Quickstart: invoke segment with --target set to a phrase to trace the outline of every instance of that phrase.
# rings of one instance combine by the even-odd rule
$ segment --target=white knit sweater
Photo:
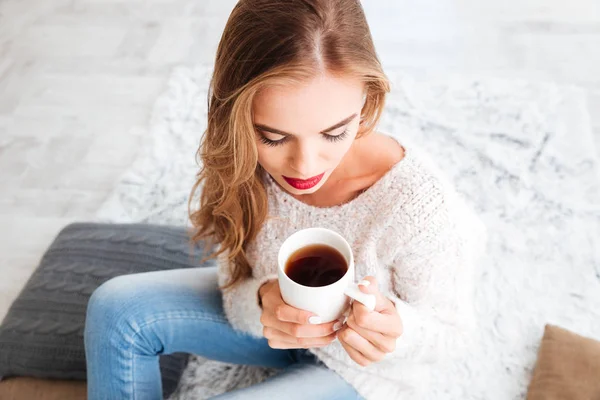
[[[431,364],[462,350],[474,325],[472,296],[473,290],[472,276],[474,264],[485,243],[485,228],[427,158],[416,146],[405,146],[405,157],[369,189],[350,202],[339,206],[323,208],[306,205],[286,193],[269,177],[265,178],[269,200],[269,217],[255,241],[248,246],[248,254],[253,270],[253,277],[223,293],[225,313],[234,328],[262,338],[261,309],[257,302],[257,291],[264,282],[277,277],[277,253],[282,242],[296,230],[318,226],[332,229],[346,238],[354,251],[357,280],[369,275],[376,276],[381,290],[395,303],[404,325],[404,334],[398,339],[396,351],[381,362],[363,368],[351,360],[338,341],[323,348],[310,350],[323,362],[347,381],[366,399],[418,399],[420,390],[428,383],[427,372]],[[223,284],[229,280],[229,268],[224,255],[219,261],[219,280]]]

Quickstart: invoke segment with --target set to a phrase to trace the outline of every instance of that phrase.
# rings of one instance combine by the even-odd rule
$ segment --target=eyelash
[[[287,138],[276,141],[271,140],[265,137],[264,135],[260,134],[260,139],[262,143],[268,146],[274,147],[282,145],[287,142]],[[330,142],[334,143],[339,142],[343,140],[347,137],[348,133],[347,128],[340,134],[335,136],[329,135],[323,135],[324,139]]]

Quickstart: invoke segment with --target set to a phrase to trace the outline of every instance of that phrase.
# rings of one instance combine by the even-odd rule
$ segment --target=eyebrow
[[[326,134],[338,128],[347,124],[357,117],[357,113],[355,113],[350,116],[328,128],[325,129],[319,132],[321,134]],[[286,136],[294,136],[293,134],[289,133],[273,128],[260,124],[254,124],[255,128],[262,131],[268,132],[279,135]]]

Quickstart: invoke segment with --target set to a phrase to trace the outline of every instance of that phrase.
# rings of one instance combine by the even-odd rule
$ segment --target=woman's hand
[[[403,327],[402,322],[393,302],[380,293],[375,277],[366,277],[365,281],[369,282],[368,286],[358,285],[362,293],[374,294],[377,299],[375,311],[371,312],[358,301],[354,301],[346,324],[338,333],[338,339],[348,354],[355,362],[364,367],[382,360],[387,353],[391,353],[395,350],[396,340],[403,334]]]
[[[260,321],[263,325],[263,336],[268,339],[269,346],[278,349],[307,348],[323,347],[331,343],[336,337],[336,330],[341,328],[343,321],[335,321],[321,325],[319,317],[310,312],[298,309],[288,305],[282,299],[278,282],[276,279],[263,284],[259,290],[259,296],[261,300],[263,311]]]

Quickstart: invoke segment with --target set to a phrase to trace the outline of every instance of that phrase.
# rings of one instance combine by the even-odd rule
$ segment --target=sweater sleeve
[[[473,281],[474,266],[485,247],[485,229],[482,223],[454,193],[446,194],[438,193],[435,199],[429,199],[428,206],[429,212],[421,213],[412,238],[399,249],[391,267],[392,281],[392,290],[387,295],[395,304],[404,326],[403,335],[398,339],[395,352],[389,355],[389,358],[402,358],[417,362],[433,362],[459,354],[466,344],[475,324],[473,301],[474,286]]]
[[[259,304],[258,291],[263,284],[272,279],[276,279],[277,275],[268,275],[258,278],[253,276],[246,279],[229,288],[222,289],[223,306],[227,319],[234,329],[247,333],[259,338],[263,338],[263,326],[260,321],[262,310]],[[218,269],[219,285],[222,287],[228,283],[231,277],[230,262],[226,253],[224,253],[218,256]]]

